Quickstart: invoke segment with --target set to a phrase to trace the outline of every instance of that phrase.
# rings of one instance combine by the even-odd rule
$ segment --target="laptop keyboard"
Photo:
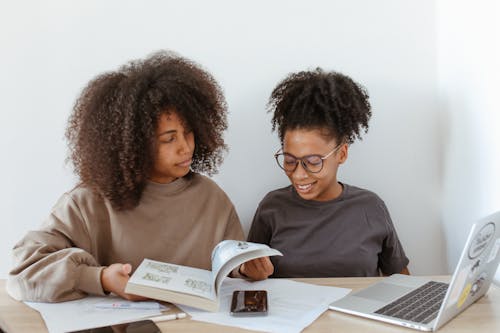
[[[385,306],[375,311],[375,313],[410,321],[427,324],[436,317],[440,308],[449,285],[445,283],[431,281]]]

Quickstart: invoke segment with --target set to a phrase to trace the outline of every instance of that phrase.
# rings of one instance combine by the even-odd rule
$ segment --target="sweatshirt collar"
[[[158,183],[148,180],[146,186],[144,190],[144,194],[148,193],[152,194],[163,195],[171,195],[179,192],[185,189],[191,182],[192,175],[189,174],[185,176],[177,179],[171,182],[166,184]]]

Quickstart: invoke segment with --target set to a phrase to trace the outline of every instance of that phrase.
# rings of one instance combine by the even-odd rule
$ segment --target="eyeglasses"
[[[293,155],[288,153],[282,152],[282,148],[274,155],[277,162],[280,168],[281,168],[286,172],[291,172],[295,171],[298,165],[299,161],[305,170],[311,173],[318,173],[322,170],[323,166],[323,161],[329,157],[337,151],[341,147],[343,143],[341,143],[334,148],[334,149],[324,156],[316,154],[308,155],[298,158]]]

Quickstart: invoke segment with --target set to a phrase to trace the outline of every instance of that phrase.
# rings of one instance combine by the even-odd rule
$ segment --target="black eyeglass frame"
[[[324,160],[331,156],[342,147],[344,143],[342,142],[338,145],[331,151],[325,155],[315,154],[307,155],[299,158],[289,153],[283,152],[283,148],[280,148],[274,155],[276,161],[279,167],[286,172],[294,172],[297,168],[299,161],[302,166],[307,172],[314,173],[318,173],[322,171],[324,164]],[[290,170],[285,169],[285,167],[280,164],[279,159],[280,156],[288,156],[294,158],[296,162],[294,168]],[[321,168],[317,171],[313,171],[309,169],[305,160],[312,157],[318,157],[321,161]]]

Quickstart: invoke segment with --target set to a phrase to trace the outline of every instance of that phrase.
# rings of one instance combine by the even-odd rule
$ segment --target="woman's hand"
[[[269,258],[270,257],[263,257],[261,258],[257,258],[244,263],[240,267],[239,272],[243,275],[250,278],[254,280],[263,280],[267,278],[274,273],[274,267]]]
[[[109,266],[103,269],[101,275],[101,284],[104,291],[113,293],[123,298],[128,300],[135,301],[146,300],[147,298],[140,296],[125,293],[125,287],[129,279],[132,268],[130,264],[123,264],[117,263]]]

